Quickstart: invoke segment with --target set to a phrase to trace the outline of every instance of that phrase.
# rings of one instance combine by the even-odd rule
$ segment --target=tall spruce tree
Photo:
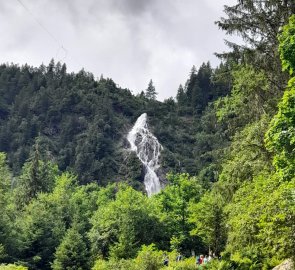
[[[181,106],[185,105],[187,101],[187,97],[186,97],[183,86],[182,87],[181,83],[178,89],[176,98],[179,106]]]
[[[274,90],[283,90],[286,83],[286,77],[281,75],[281,65],[278,53],[278,41],[277,37],[282,27],[288,20],[289,16],[295,12],[295,5],[294,0],[243,0],[232,6],[225,6],[224,11],[227,17],[222,17],[216,24],[229,35],[238,34],[243,40],[243,45],[232,42],[226,41],[227,45],[232,49],[231,53],[216,54],[225,59],[233,58],[239,62],[243,62],[250,64],[258,70],[263,70],[267,71],[269,81],[272,82]]]
[[[187,81],[185,85],[185,90],[188,100],[188,102],[191,102],[193,95],[193,89],[196,83],[197,77],[197,70],[195,66],[193,66],[190,73],[189,78]]]
[[[39,141],[38,138],[34,147],[34,152],[31,159],[26,162],[23,167],[21,176],[19,177],[19,181],[17,182],[15,191],[16,196],[16,200],[20,208],[29,203],[32,199],[36,198],[39,193],[44,192],[48,192],[52,190],[54,183],[55,176],[57,175],[58,170],[57,166],[52,163],[48,161],[44,161],[41,159],[39,147]]]
[[[151,100],[156,100],[157,94],[159,93],[157,93],[153,84],[153,82],[151,79],[148,85],[148,89],[147,87],[145,94],[145,97]]]

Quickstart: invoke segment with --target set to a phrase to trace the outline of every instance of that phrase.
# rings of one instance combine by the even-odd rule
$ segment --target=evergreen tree
[[[55,258],[51,268],[54,270],[65,270],[63,269],[72,270],[85,270],[89,269],[89,253],[85,241],[82,236],[79,232],[78,228],[75,225],[67,231],[61,243],[57,248],[55,254]]]
[[[198,84],[201,90],[201,100],[199,101],[202,112],[204,110],[208,103],[208,102],[213,100],[213,94],[214,96],[212,85],[212,81],[211,83],[213,71],[209,62],[205,63],[203,63],[200,67],[197,74]]]
[[[228,17],[223,17],[218,21],[216,22],[220,28],[230,35],[236,34],[242,37],[244,43],[241,45],[231,42],[226,41],[227,45],[233,50],[231,52],[223,54],[216,54],[224,59],[234,58],[239,63],[243,62],[244,63],[251,64],[256,70],[263,71],[261,70],[267,71],[268,78],[271,83],[273,88],[278,91],[282,91],[286,82],[286,76],[282,76],[281,71],[281,64],[277,53],[278,45],[278,41],[277,37],[283,25],[287,23],[289,16],[295,12],[295,7],[294,0],[283,0],[285,1],[269,0],[258,1],[256,0],[244,0],[232,6],[225,6],[224,11]]]
[[[232,75],[231,71],[232,67],[231,68],[232,63],[229,61],[224,61],[226,62],[221,62],[219,66],[213,70],[212,79],[213,88],[214,90],[212,94],[213,94],[213,99],[215,100],[220,97],[225,96],[230,92],[232,84]]]
[[[193,94],[193,89],[196,83],[197,79],[197,70],[195,66],[193,66],[190,73],[189,78],[186,83],[185,86],[185,92],[187,96],[187,99],[190,105],[191,105]]]
[[[180,83],[180,85],[177,92],[176,99],[178,103],[178,106],[183,106],[187,104],[187,97],[184,91],[184,89],[182,85]]]
[[[150,100],[156,100],[157,94],[159,93],[157,93],[153,84],[153,82],[151,79],[148,85],[148,87],[145,92],[145,97]]]
[[[7,259],[7,252],[9,252],[10,246],[14,244],[11,238],[11,225],[12,227],[11,218],[11,210],[9,209],[11,206],[11,198],[12,176],[6,163],[6,155],[0,152],[0,207],[1,211],[0,220],[0,263]]]
[[[44,192],[48,192],[52,190],[54,183],[55,177],[58,172],[57,166],[48,161],[43,161],[40,156],[39,147],[39,143],[37,139],[34,153],[32,159],[27,162],[23,167],[21,176],[20,176],[19,180],[16,184],[15,195],[18,202],[18,207],[22,207],[27,204],[33,199],[36,198],[39,193]]]

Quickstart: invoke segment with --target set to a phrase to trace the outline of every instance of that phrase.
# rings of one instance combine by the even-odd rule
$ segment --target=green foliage
[[[89,257],[88,250],[82,235],[79,232],[76,227],[71,227],[66,233],[61,243],[56,250],[55,254],[55,258],[52,267],[53,270],[61,270],[65,269],[70,270],[83,270],[88,269],[88,259]]]
[[[272,120],[268,131],[266,135],[266,144],[269,149],[275,153],[275,157],[274,162],[275,166],[280,170],[285,177],[289,178],[293,176],[295,172],[295,156],[294,152],[295,146],[295,129],[294,131],[295,123],[295,81],[293,78],[289,83],[290,89],[285,91],[284,96],[282,100],[279,104],[279,111]]]
[[[231,50],[230,52],[218,54],[221,58],[228,60],[231,59],[236,63],[249,64],[254,67],[259,72],[264,72],[270,84],[274,94],[279,94],[285,86],[286,80],[286,76],[282,75],[281,70],[281,64],[277,51],[279,43],[277,37],[280,32],[282,26],[287,22],[289,18],[295,11],[294,0],[279,1],[273,0],[262,1],[250,0],[243,0],[224,7],[225,16],[224,16],[216,22],[221,29],[228,35],[238,35],[244,41],[239,44],[229,41],[225,41]]]
[[[70,170],[77,174],[80,184],[95,181],[102,185],[120,180],[126,180],[133,186],[141,190],[143,177],[139,165],[134,163],[130,166],[131,159],[126,161],[126,152],[122,150],[126,133],[139,115],[144,112],[148,113],[151,127],[165,149],[162,157],[163,175],[170,171],[179,172],[187,172],[194,176],[200,171],[195,160],[199,153],[190,151],[195,141],[194,136],[199,128],[197,119],[205,109],[208,103],[225,94],[230,89],[226,80],[221,80],[210,81],[214,72],[209,63],[201,65],[200,69],[194,72],[183,90],[183,96],[186,101],[177,103],[171,98],[162,103],[155,100],[154,86],[149,84],[153,94],[150,99],[143,96],[133,96],[129,90],[118,88],[112,80],[101,78],[95,81],[93,75],[83,70],[76,74],[66,72],[66,66],[51,61],[49,65],[36,68],[27,66],[19,67],[15,65],[1,65],[0,70],[0,93],[2,97],[0,107],[0,151],[7,151],[8,161],[14,174],[20,174],[23,165],[28,159],[37,137],[41,160],[55,160],[61,171]]]
[[[95,80],[93,75],[84,71],[68,74],[65,65],[51,61],[47,67],[32,68],[28,66],[0,65],[0,151],[6,151],[12,174],[6,163],[5,154],[0,153],[0,263],[18,262],[32,269],[106,269],[138,270],[151,269],[196,269],[195,258],[186,258],[179,262],[175,261],[177,252],[189,257],[192,250],[205,254],[209,249],[222,256],[222,261],[215,260],[197,269],[270,269],[288,257],[294,257],[295,211],[294,199],[295,181],[294,131],[295,79],[291,79],[275,117],[277,102],[286,83],[286,74],[282,73],[277,50],[280,27],[295,10],[294,1],[260,1],[246,0],[225,8],[227,18],[222,18],[218,23],[228,34],[239,33],[245,42],[244,46],[229,44],[233,50],[219,67],[213,70],[208,62],[192,69],[185,86],[178,89],[176,103],[171,97],[163,102],[156,101],[156,92],[151,80],[146,93],[134,97],[129,90],[120,88],[110,79]],[[134,153],[129,155],[124,147],[128,147],[124,139],[128,130],[142,112],[148,112],[150,126],[164,148],[161,157],[162,167],[159,171],[166,186],[159,194],[149,198],[125,184],[106,185],[111,182],[123,181],[142,191],[143,170]],[[293,16],[279,35],[280,51],[283,68],[294,74],[294,38],[295,20]],[[165,256],[169,259],[169,266],[163,266]],[[63,174],[51,162],[56,160]],[[66,171],[75,171],[77,177]],[[169,253],[157,249],[166,250],[175,250]],[[12,269],[2,265],[0,269]]]
[[[148,246],[142,246],[135,260],[135,262],[137,265],[138,269],[143,270],[155,270],[160,269],[163,264],[164,256],[163,252],[157,250],[153,244],[152,244]]]
[[[174,258],[176,258],[176,254],[174,253],[170,253],[169,256],[169,266],[167,267],[163,267],[160,269],[165,270],[163,269],[170,270],[191,270],[196,269],[196,261],[194,257],[186,258],[184,258],[180,261],[178,261]],[[203,269],[208,269],[204,267]]]
[[[219,270],[231,270],[236,269],[233,263],[228,261],[213,259],[214,260],[211,260],[209,264],[208,264],[206,269]]]
[[[271,156],[265,147],[264,142],[264,133],[267,131],[269,123],[269,117],[265,115],[258,121],[246,125],[242,131],[237,131],[227,152],[227,156],[223,161],[222,168],[217,185],[220,191],[228,202],[236,190],[245,182],[250,181],[257,175],[264,171],[269,172],[273,170],[271,162]]]
[[[0,153],[0,207],[1,211],[0,220],[0,262],[7,262],[8,254],[16,250],[16,241],[13,232],[15,226],[14,221],[15,214],[14,213],[14,200],[12,188],[13,186],[13,178],[9,168],[6,162],[6,156],[4,153]]]
[[[28,270],[28,268],[23,266],[11,264],[5,265],[1,264],[0,266],[0,270]]]
[[[206,250],[210,250],[217,255],[221,253],[224,249],[226,239],[225,216],[223,208],[225,204],[224,199],[218,192],[211,192],[204,195],[198,203],[192,203],[190,206],[190,216],[189,221],[194,225],[190,235],[196,235],[200,237],[206,246]]]
[[[184,106],[188,103],[187,98],[187,96],[182,85],[180,85],[177,92],[176,99],[179,106],[179,107]]]
[[[266,144],[270,150],[275,153],[274,163],[277,169],[279,169],[285,178],[293,177],[295,170],[295,157],[294,152],[295,146],[294,135],[295,119],[294,115],[295,111],[295,80],[293,77],[289,82],[288,87],[279,105],[279,111],[272,120],[268,131],[266,135]],[[279,37],[280,45],[279,49],[284,70],[288,70],[292,76],[294,69],[294,58],[295,48],[294,44],[295,28],[295,17],[291,16],[288,24],[284,27],[282,32]]]
[[[178,104],[178,113],[181,115],[194,115],[198,116],[202,114],[209,102],[216,100],[217,98],[226,94],[229,89],[226,85],[227,81],[225,83],[215,77],[215,82],[211,81],[215,74],[221,73],[218,67],[214,72],[209,62],[202,64],[198,71],[195,66],[193,66],[190,73],[189,78],[186,83],[184,89],[181,84],[177,93],[176,97]]]
[[[295,215],[293,194],[294,190],[294,175],[293,168],[294,158],[292,154],[292,111],[293,107],[292,98],[293,78],[289,83],[289,87],[279,105],[279,111],[272,120],[269,128],[270,117],[274,114],[274,106],[280,95],[278,91],[273,91],[278,87],[279,81],[284,82],[284,76],[277,71],[269,71],[266,66],[261,70],[238,66],[237,73],[234,73],[234,87],[230,96],[219,100],[216,105],[218,115],[228,126],[228,131],[233,135],[233,140],[228,150],[228,156],[223,162],[219,182],[214,185],[212,196],[217,190],[222,196],[225,203],[222,209],[225,213],[225,225],[228,231],[227,243],[223,255],[224,261],[215,265],[216,269],[270,269],[278,264],[283,259],[294,256],[294,242],[291,235],[294,234],[294,219]],[[243,9],[248,6],[249,10],[257,8],[256,4],[250,7],[252,1],[246,1],[245,5],[239,7]],[[275,153],[274,162],[277,172],[271,166],[272,159],[269,150]],[[233,23],[227,27],[240,31]],[[231,17],[240,16],[234,9]],[[273,80],[265,80],[273,73]],[[245,34],[245,38],[249,37],[250,32]],[[264,143],[264,134],[267,132]],[[270,8],[274,3],[269,3]],[[275,80],[277,85],[273,86]],[[227,21],[228,24],[234,21]],[[289,5],[288,0],[285,5]]]
[[[92,269],[93,270],[114,270],[112,269],[124,270],[128,269],[129,270],[139,270],[136,265],[135,265],[133,260],[123,260],[125,259],[118,260],[114,260],[106,261],[101,259],[97,259],[94,266]]]
[[[112,257],[117,259],[134,257],[137,251],[142,244],[150,244],[156,240],[161,241],[161,231],[162,225],[160,221],[160,217],[161,215],[156,204],[152,202],[143,194],[125,185],[120,185],[117,193],[115,199],[110,200],[104,204],[100,206],[91,219],[92,227],[89,234],[90,239],[92,243],[92,251],[94,255],[101,255],[105,257],[110,254]]]
[[[61,265],[66,264],[69,260],[75,262],[71,269],[75,269],[76,265],[85,269],[90,259],[90,254],[86,252],[89,246],[85,237],[85,232],[90,229],[89,219],[96,209],[96,205],[98,190],[96,184],[91,184],[79,187],[77,184],[77,179],[68,172],[56,177],[55,185],[52,191],[48,193],[41,193],[20,210],[17,211],[17,207],[11,210],[15,216],[14,225],[8,235],[14,239],[6,248],[13,244],[14,249],[9,248],[7,251],[8,255],[6,259],[21,260],[32,269],[50,269],[54,258],[54,254],[56,251],[54,267],[64,269]]]
[[[152,244],[147,246],[145,245],[142,246],[135,259],[123,260],[114,260],[112,259],[108,261],[100,259],[97,260],[92,270],[108,270],[119,269],[126,270],[124,269],[133,270],[186,270],[191,270],[196,269],[195,259],[194,257],[188,258],[184,258],[180,261],[176,261],[177,254],[175,251],[169,252],[165,252],[157,249],[154,244]],[[168,266],[164,266],[164,259],[168,259]],[[207,269],[206,267],[201,269]]]
[[[290,17],[289,22],[288,24],[283,27],[283,31],[280,33],[279,38],[279,42],[280,42],[279,46],[279,50],[282,63],[283,70],[288,70],[291,76],[292,75],[293,75],[295,67],[295,19],[295,15],[294,15]]]
[[[127,183],[135,189],[138,190],[144,191],[143,176],[144,172],[143,170],[143,166],[141,162],[138,158],[135,152],[128,152],[126,156],[123,163],[120,168],[120,175],[122,175],[122,180],[124,179]]]
[[[7,255],[5,251],[5,249],[3,245],[1,243],[0,245],[0,260],[2,261]]]
[[[58,173],[57,166],[49,162],[44,162],[41,160],[34,160],[26,163],[23,167],[22,173],[20,177],[18,182],[16,183],[15,196],[18,202],[18,206],[22,207],[30,202],[32,199],[37,197],[39,193],[45,192],[49,192],[53,188],[55,177]]]
[[[234,82],[233,83],[233,87],[230,95],[219,99],[215,104],[217,111],[217,115],[220,121],[223,120],[229,125],[229,129],[233,129],[232,132],[250,121],[256,121],[269,110],[266,101],[273,94],[270,90],[270,86],[265,75],[265,72],[256,70],[251,66],[238,66],[232,73]]]
[[[0,133],[0,151],[7,151],[9,162],[13,169],[14,173],[19,173],[22,166],[29,156],[30,150],[35,141],[39,136],[40,152],[46,152],[48,156],[56,159],[61,170],[72,169],[79,174],[80,182],[88,182],[92,180],[99,180],[101,184],[117,175],[123,159],[122,152],[118,151],[118,142],[125,133],[125,129],[130,123],[143,109],[138,99],[132,95],[129,90],[117,88],[114,82],[108,78],[95,81],[92,74],[82,71],[77,74],[66,74],[66,67],[52,61],[48,67],[33,68],[28,66],[20,67],[13,65],[2,65],[0,69],[0,88],[3,95],[3,117],[0,117],[1,124]]]
[[[12,176],[6,162],[6,157],[5,153],[1,153],[0,151],[0,190],[1,194],[0,196],[3,196],[5,192],[9,191],[10,187],[11,189],[12,181]]]
[[[213,182],[216,182],[218,179],[218,175],[221,168],[220,164],[224,157],[225,151],[229,144],[229,140],[228,135],[226,131],[226,126],[222,123],[218,123],[214,107],[211,103],[206,109],[203,114],[199,121],[199,125],[196,133],[194,137],[195,139],[194,147],[193,151],[195,160],[195,166],[198,171],[198,177],[200,181],[205,188],[210,188]]]
[[[6,209],[9,201],[9,195],[8,195],[11,188],[12,183],[12,176],[6,163],[6,156],[4,153],[0,153],[0,207],[2,211],[0,218],[0,229],[1,227],[0,234],[0,243],[3,243],[6,235],[6,232],[8,224],[8,218]]]
[[[231,259],[238,263],[247,263],[250,265],[254,264],[256,259],[257,263],[262,263],[267,266],[275,257],[278,260],[294,255],[294,240],[292,236],[294,233],[294,222],[295,214],[294,193],[295,183],[293,178],[290,182],[282,182],[279,176],[274,175],[272,176],[262,175],[257,177],[250,183],[245,183],[235,194],[232,203],[228,205],[226,209],[229,215],[228,224],[229,228],[227,249],[232,255]]]
[[[153,82],[154,81],[150,80],[148,87],[146,90],[145,95],[146,98],[150,100],[156,100],[157,93],[153,84]]]
[[[176,249],[182,252],[188,253],[197,246],[200,246],[198,239],[190,236],[190,231],[192,228],[188,221],[189,215],[189,204],[198,202],[203,194],[203,189],[198,180],[189,176],[188,174],[168,174],[169,183],[163,191],[154,197],[160,204],[162,212],[164,212],[164,223],[170,237],[170,243],[173,249]]]
[[[40,196],[40,200],[33,200],[30,204],[26,206],[24,211],[17,222],[18,231],[18,235],[20,254],[17,254],[19,258],[25,260],[28,264],[30,268],[35,269],[41,268],[46,269],[50,268],[49,262],[52,261],[54,252],[65,232],[66,226],[65,222],[60,214],[49,207],[46,195],[44,196]]]

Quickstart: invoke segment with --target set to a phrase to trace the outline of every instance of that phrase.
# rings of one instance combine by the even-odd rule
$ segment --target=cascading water
[[[155,172],[159,167],[158,161],[160,153],[162,147],[155,136],[149,131],[147,123],[147,114],[143,113],[137,120],[130,132],[128,133],[127,138],[130,144],[131,151],[136,152],[137,156],[143,164],[146,170],[144,180],[145,188],[149,197],[153,194],[158,193],[161,189],[159,178]]]

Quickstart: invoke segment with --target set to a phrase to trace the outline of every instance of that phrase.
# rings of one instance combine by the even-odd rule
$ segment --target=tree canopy
[[[49,269],[96,270],[125,269],[135,270],[186,269],[215,269],[227,270],[270,269],[287,259],[295,259],[295,138],[295,30],[294,1],[255,0],[242,0],[231,6],[225,6],[225,16],[216,23],[230,35],[239,34],[245,44],[228,43],[230,51],[221,55],[222,63],[214,69],[209,62],[192,68],[185,83],[179,86],[176,97],[161,102],[156,100],[156,90],[151,79],[147,91],[135,96],[130,90],[119,88],[112,79],[94,79],[94,75],[83,70],[77,73],[67,73],[65,64],[51,62],[38,68],[8,64],[0,65],[0,233],[0,269]],[[157,194],[147,198],[143,183],[145,168],[135,154],[129,151],[126,135],[136,120],[143,112],[147,113],[150,128],[163,147],[160,158],[161,166],[157,172],[163,189]],[[206,254],[207,265],[195,265]]]

